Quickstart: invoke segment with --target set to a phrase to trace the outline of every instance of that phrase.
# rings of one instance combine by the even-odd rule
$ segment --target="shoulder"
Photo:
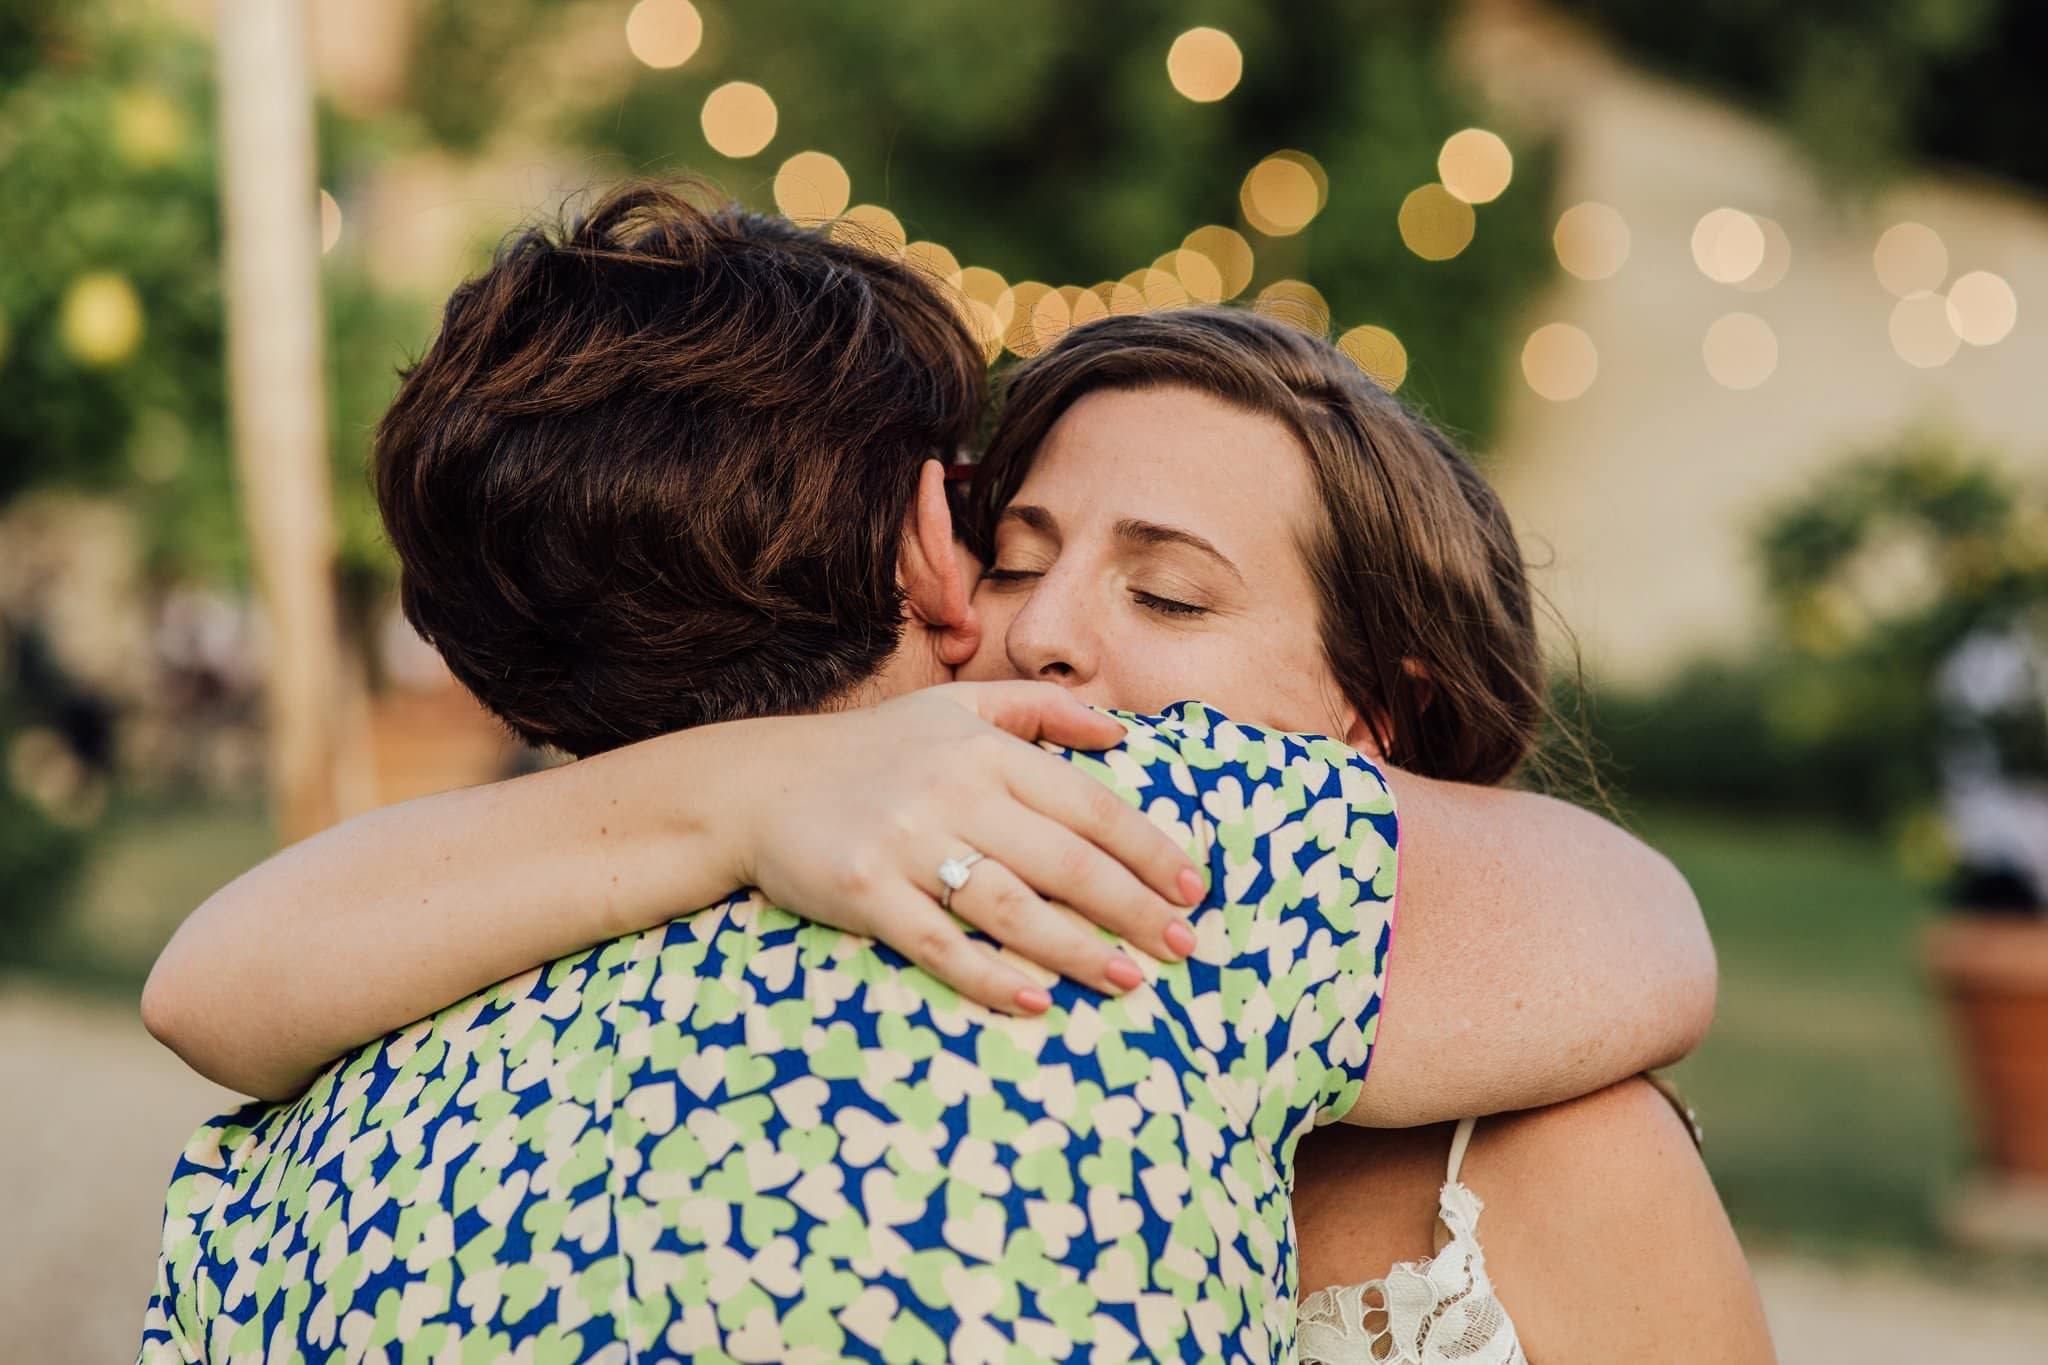
[[[1316,852],[1338,856],[1334,870],[1377,887],[1379,898],[1391,898],[1398,827],[1394,795],[1381,769],[1370,758],[1329,736],[1293,733],[1234,720],[1204,703],[1189,700],[1151,717],[1114,712],[1131,733],[1123,748],[1104,757],[1113,766],[1120,751],[1128,756],[1128,769],[1156,771],[1184,792],[1234,866],[1275,857],[1287,863]]]
[[[1133,799],[1162,785],[1197,794],[1229,784],[1237,791],[1270,790],[1288,797],[1338,798],[1358,807],[1361,813],[1392,816],[1395,803],[1383,773],[1372,760],[1332,737],[1288,732],[1234,720],[1206,703],[1185,700],[1155,715],[1109,710],[1126,728],[1126,738],[1118,747],[1099,755],[1050,747]]]

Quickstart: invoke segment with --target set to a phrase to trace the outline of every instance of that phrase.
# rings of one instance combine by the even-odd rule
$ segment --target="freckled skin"
[[[1202,699],[1236,719],[1296,731],[1345,736],[1358,727],[1332,676],[1319,639],[1317,595],[1300,551],[1300,536],[1320,518],[1307,458],[1285,426],[1190,389],[1093,392],[1079,401],[1056,424],[1012,504],[1044,513],[1038,526],[1010,516],[998,528],[995,559],[974,598],[984,624],[983,645],[959,672],[962,680],[1033,678],[1059,682],[1091,704],[1152,712],[1182,699]],[[1177,543],[1145,543],[1118,531],[1128,521],[1188,532],[1211,544],[1236,572],[1199,550]]]

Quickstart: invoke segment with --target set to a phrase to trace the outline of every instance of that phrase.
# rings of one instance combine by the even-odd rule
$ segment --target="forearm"
[[[1371,1071],[1353,1122],[1400,1127],[1468,1115],[1536,1107],[1589,1093],[1635,1072],[1677,1060],[1698,1044],[1712,1018],[1715,984],[1714,952],[1692,891],[1666,859],[1608,821],[1557,800],[1531,795],[1394,775],[1401,806],[1401,886],[1384,1005]]]
[[[528,777],[429,797],[366,814],[281,852],[212,896],[181,927],[156,964],[143,995],[143,1014],[151,1031],[196,1070],[222,1084],[266,1099],[294,1095],[335,1056],[508,976],[713,901],[746,883],[734,809],[741,801],[743,726],[716,726],[661,738]]]

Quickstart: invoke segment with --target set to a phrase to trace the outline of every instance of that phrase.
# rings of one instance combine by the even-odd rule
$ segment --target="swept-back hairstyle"
[[[731,207],[702,208],[671,188],[630,184],[563,225],[533,227],[507,240],[489,268],[450,297],[437,340],[410,371],[376,435],[375,489],[400,562],[403,610],[467,687],[525,739],[583,755],[703,722],[819,709],[869,679],[898,647],[904,614],[896,576],[899,540],[924,459],[950,460],[978,423],[986,366],[956,310],[923,275],[823,233]]]

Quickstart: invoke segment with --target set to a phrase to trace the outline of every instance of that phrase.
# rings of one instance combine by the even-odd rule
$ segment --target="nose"
[[[1012,667],[1019,677],[1054,682],[1072,688],[1084,687],[1095,678],[1099,653],[1093,613],[1079,600],[1072,580],[1053,571],[1039,580],[1027,601],[1010,622],[1004,644]]]

